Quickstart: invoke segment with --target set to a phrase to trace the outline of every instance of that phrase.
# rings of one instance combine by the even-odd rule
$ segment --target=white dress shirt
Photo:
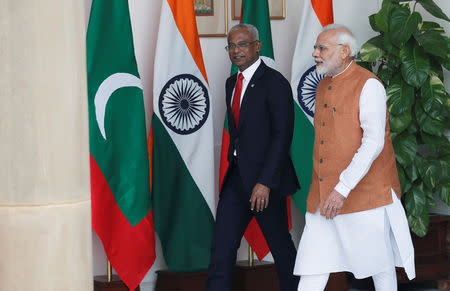
[[[240,99],[240,106],[242,103],[242,101],[247,87],[250,81],[257,69],[261,63],[261,59],[259,57],[253,64],[243,71],[244,72],[239,71],[236,77],[236,79],[240,72],[243,76],[243,81]],[[234,90],[233,88],[231,103],[232,105],[232,101],[234,97]]]
[[[261,63],[261,59],[259,57],[253,64],[243,71],[244,72],[239,71],[236,77],[236,79],[240,72],[243,76],[242,85],[242,87],[240,99],[240,104],[241,106],[244,97],[245,91],[250,81],[257,69]],[[232,96],[230,103],[231,105],[233,101],[235,88],[234,88],[231,96]],[[233,153],[235,157],[237,154],[236,149]]]

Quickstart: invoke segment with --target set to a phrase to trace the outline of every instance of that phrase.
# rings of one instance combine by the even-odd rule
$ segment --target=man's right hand
[[[257,212],[261,211],[268,207],[269,202],[269,198],[270,188],[262,184],[258,183],[257,183],[253,189],[252,194],[250,201],[251,205],[251,209],[252,211],[256,208]]]
[[[320,207],[320,214],[328,219],[332,219],[339,214],[340,211],[343,206],[344,203],[346,198],[338,192],[337,191],[333,189],[332,191],[326,200],[323,206]]]

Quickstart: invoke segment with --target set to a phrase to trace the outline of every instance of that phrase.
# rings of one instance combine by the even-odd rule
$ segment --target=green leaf
[[[400,185],[401,187],[402,193],[406,193],[410,190],[412,186],[412,182],[407,176],[405,172],[405,170],[397,161],[396,165],[399,178]]]
[[[445,125],[444,120],[435,119],[431,117],[426,113],[422,107],[421,102],[416,102],[415,109],[415,116],[417,121],[419,125],[423,131],[432,135],[441,136],[442,136],[443,132],[445,129]]]
[[[399,81],[393,80],[391,84],[387,87],[386,91],[387,99],[387,103],[388,109],[390,114],[398,115],[409,110],[413,104],[415,100],[414,92],[414,88],[410,86],[404,82],[400,79]]]
[[[395,138],[395,141],[393,141],[393,145],[396,159],[402,166],[406,167],[412,163],[417,152],[417,141],[415,136],[404,132]]]
[[[427,55],[422,48],[418,46],[411,43],[407,43],[409,44],[401,49],[400,53],[400,57],[402,62],[401,69],[402,75],[405,81],[410,85],[419,88],[426,80],[428,76],[430,69],[430,62]]]
[[[422,178],[422,180],[427,187],[433,189],[437,186],[437,182],[440,178],[441,172],[441,168],[440,161],[436,160],[427,160],[429,161],[425,161],[423,167],[419,169],[420,174]]]
[[[406,180],[406,181],[405,185],[401,186],[402,191],[404,191],[401,193],[406,193],[410,191],[411,190],[413,185],[412,184],[409,180]]]
[[[391,10],[394,5],[388,0],[383,0],[382,7],[380,11],[374,16],[376,27],[380,30],[384,32],[388,32],[388,23],[389,15]]]
[[[442,58],[435,56],[430,56],[430,64],[431,66],[429,75],[434,75],[438,77],[439,79],[444,80],[443,68],[441,60],[442,60]]]
[[[433,194],[433,192],[431,191],[426,191],[427,205],[428,207],[432,207],[436,205],[435,200]]]
[[[362,61],[367,62],[375,62],[379,60],[384,54],[384,51],[382,50],[382,36],[378,36],[369,40],[365,43],[362,46],[360,50],[360,57]],[[377,42],[381,41],[380,43]]]
[[[429,221],[428,208],[424,208],[427,209],[419,216],[407,215],[408,223],[410,228],[412,232],[416,234],[417,236],[422,237],[426,235],[428,231]]]
[[[389,120],[390,130],[396,132],[400,133],[401,132],[408,128],[412,120],[412,115],[410,110],[404,112],[397,115],[393,114],[389,114]]]
[[[441,33],[445,33],[445,32],[444,28],[439,25],[439,24],[435,22],[424,21],[420,24],[419,25],[419,30],[426,31],[433,31]]]
[[[408,128],[407,127],[407,132],[411,134],[414,134],[418,132],[419,131],[417,122],[416,122],[414,118],[413,119]]]
[[[417,187],[413,187],[412,191],[408,192],[405,196],[405,207],[408,213],[415,216],[420,216],[426,206],[426,196],[424,190],[423,192],[423,187],[419,186],[415,186]]]
[[[447,54],[445,58],[441,58],[439,59],[439,63],[442,64],[442,65],[445,69],[450,70],[450,37],[445,37],[447,44]]]
[[[416,161],[416,159],[421,159],[421,157],[417,155],[416,154],[414,162],[409,165],[405,168],[405,173],[411,182],[413,182],[417,180],[419,176],[419,172],[418,169],[417,164],[421,164],[421,161]]]
[[[406,184],[409,182],[405,174],[403,167],[397,163],[397,168],[398,176],[401,188],[403,191],[404,192],[405,192]]]
[[[450,20],[446,15],[441,9],[441,8],[434,3],[434,1],[430,0],[418,0],[417,2],[421,4],[425,10],[426,10],[431,14],[436,17],[447,21],[450,21]]]
[[[437,194],[440,199],[449,206],[450,206],[450,177],[445,177],[440,181],[440,185],[438,185],[437,190]]]
[[[424,159],[421,155],[417,154],[414,158],[414,165],[416,168],[418,173],[419,173],[419,169],[423,168],[424,163]],[[417,177],[420,177],[420,174],[418,174],[419,176]]]
[[[388,66],[380,66],[378,69],[377,76],[386,86],[388,85],[390,80],[392,76],[392,72],[386,67]]]
[[[437,118],[442,115],[443,111],[447,109],[446,107],[447,97],[444,85],[442,82],[437,76],[431,75],[429,79],[425,82],[421,89],[421,99],[423,108],[427,114],[433,118]]]
[[[390,41],[398,47],[402,47],[410,38],[412,34],[418,30],[418,25],[422,22],[422,18],[420,14],[416,12],[414,12],[411,14],[409,6],[396,6],[392,8],[391,16],[389,20],[389,31],[390,31],[389,35]]]
[[[369,22],[371,26],[371,27],[374,31],[381,32],[381,31],[376,24],[375,15],[377,14],[373,14],[369,16]]]
[[[404,195],[404,200],[405,208],[407,215],[409,225],[412,231],[419,236],[424,236],[428,229],[429,220],[428,209],[427,196],[425,192],[422,183],[412,188],[409,192]]]
[[[447,42],[445,38],[439,32],[433,31],[420,31],[415,33],[414,32],[414,37],[419,44],[423,47],[425,51],[431,54],[444,58],[447,56]]]
[[[406,2],[417,1],[415,0],[389,0],[394,3],[398,3],[399,4],[401,2]]]
[[[398,57],[399,55],[400,49],[393,44],[390,40],[391,36],[388,35],[391,33],[385,33],[385,35],[383,38],[383,49],[392,55],[390,57],[393,55]]]
[[[390,133],[391,139],[391,141],[395,141],[394,140],[399,134],[395,132],[391,131]]]
[[[379,35],[377,36],[376,36],[368,40],[367,42],[372,44],[376,46],[376,47],[383,48],[383,39],[384,39],[383,35]]]

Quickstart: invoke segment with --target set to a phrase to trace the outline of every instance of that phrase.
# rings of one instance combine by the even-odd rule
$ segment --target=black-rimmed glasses
[[[253,40],[255,41],[247,42],[240,42],[237,44],[231,43],[225,47],[226,52],[227,51],[234,50],[236,48],[242,49],[247,48],[252,44],[258,41],[259,40]]]

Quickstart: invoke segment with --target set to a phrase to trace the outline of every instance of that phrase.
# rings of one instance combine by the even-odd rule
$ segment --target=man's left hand
[[[250,201],[251,203],[251,208],[252,212],[255,208],[257,212],[261,211],[268,207],[269,202],[269,198],[270,188],[262,184],[258,183],[254,186],[252,193]]]
[[[332,219],[339,214],[340,211],[343,206],[344,203],[346,198],[338,192],[337,191],[333,189],[333,190],[330,194],[326,200],[324,204],[320,209],[321,215],[326,217],[328,219]]]

